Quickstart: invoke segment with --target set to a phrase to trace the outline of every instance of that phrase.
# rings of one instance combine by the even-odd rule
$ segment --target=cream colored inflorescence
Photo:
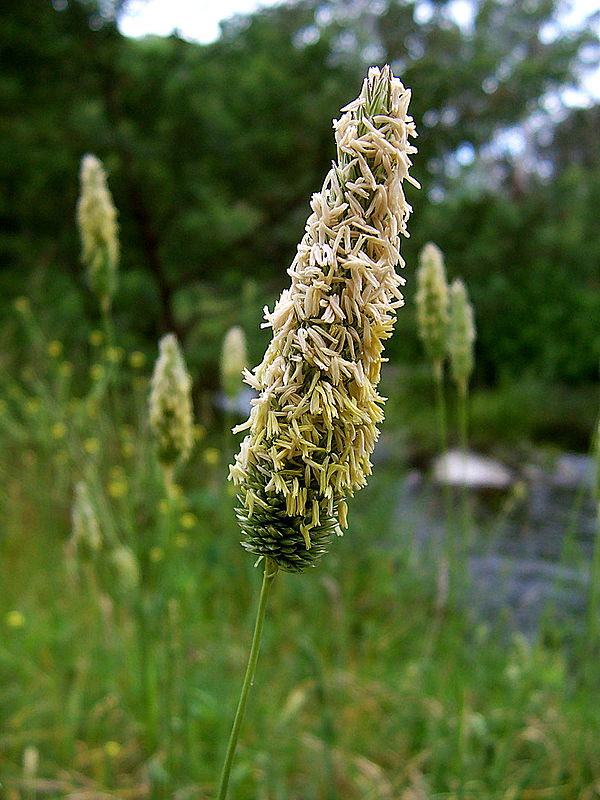
[[[149,415],[150,425],[157,441],[159,461],[166,467],[172,467],[178,462],[188,458],[193,444],[193,416],[191,394],[192,383],[185,364],[176,336],[172,333],[164,336],[159,342],[159,356],[156,362],[151,381],[151,389],[149,403]]]
[[[102,545],[102,535],[96,512],[90,494],[88,484],[84,481],[79,481],[75,487],[73,504],[71,512],[72,526],[72,539],[75,545],[82,543],[94,552],[98,551]]]
[[[476,334],[473,309],[468,297],[466,288],[461,279],[455,279],[452,283],[450,289],[450,321],[448,343],[448,349],[453,378],[462,394],[466,394],[469,380],[473,369],[474,361],[473,351]]]
[[[428,357],[437,368],[441,367],[446,355],[448,343],[449,308],[449,298],[445,267],[442,252],[434,243],[427,243],[421,252],[419,268],[417,272],[417,292],[415,298],[417,309],[417,319],[419,335],[422,340]]]
[[[119,545],[111,552],[111,560],[116,572],[117,577],[121,588],[127,591],[131,591],[137,588],[140,580],[140,574],[138,562],[132,550],[125,546]]]
[[[248,421],[235,430],[249,430],[229,475],[238,488],[238,516],[244,535],[243,545],[251,552],[272,558],[282,569],[299,572],[323,555],[328,537],[347,526],[346,497],[364,485],[371,470],[370,457],[377,438],[384,399],[377,393],[384,341],[392,335],[397,309],[404,303],[400,288],[404,281],[394,269],[405,264],[400,254],[400,235],[407,235],[406,225],[411,209],[405,199],[402,186],[404,179],[418,185],[409,175],[410,155],[417,150],[408,141],[417,134],[408,110],[410,93],[387,67],[370,69],[359,97],[343,110],[343,116],[334,124],[338,156],[321,190],[313,196],[305,233],[289,271],[292,285],[281,294],[272,313],[264,312],[274,335],[261,364],[244,378],[259,393]]]
[[[108,311],[117,287],[117,272],[119,253],[117,214],[107,183],[106,174],[100,161],[94,155],[88,154],[82,158],[80,173],[81,190],[77,208],[77,219],[82,245],[82,260],[87,269],[88,280],[92,290],[96,295],[104,311]]]
[[[221,356],[221,380],[223,392],[227,398],[233,399],[238,395],[242,381],[242,374],[247,365],[246,342],[244,333],[241,327],[235,326],[228,330],[223,341]]]

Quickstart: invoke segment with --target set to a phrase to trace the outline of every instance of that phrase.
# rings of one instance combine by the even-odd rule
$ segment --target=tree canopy
[[[174,329],[187,343],[196,368],[216,359],[220,335],[240,318],[240,297],[269,296],[280,289],[303,229],[311,193],[319,189],[335,150],[330,121],[356,92],[368,64],[389,62],[413,93],[412,109],[419,133],[415,172],[425,191],[409,195],[415,210],[406,247],[409,310],[412,304],[417,250],[432,239],[445,251],[450,277],[463,276],[469,285],[478,313],[480,380],[531,369],[552,379],[584,381],[596,376],[600,344],[600,244],[595,215],[600,193],[598,106],[547,112],[547,98],[576,83],[598,47],[591,24],[574,33],[556,26],[559,3],[553,0],[507,3],[500,0],[473,0],[471,17],[458,23],[451,2],[339,0],[307,0],[279,5],[227,21],[216,43],[202,46],[176,37],[130,40],[119,33],[114,19],[120,7],[75,1],[52,4],[41,0],[0,10],[4,46],[0,52],[0,207],[1,303],[25,291],[51,302],[51,312],[72,336],[81,336],[94,309],[82,276],[74,218],[79,160],[91,151],[104,161],[119,214],[123,253],[121,291],[116,302],[116,313],[143,338]],[[528,164],[501,149],[501,135],[523,129],[533,118],[544,135],[531,142]],[[418,357],[411,313],[400,318],[403,334],[394,344],[408,359]]]

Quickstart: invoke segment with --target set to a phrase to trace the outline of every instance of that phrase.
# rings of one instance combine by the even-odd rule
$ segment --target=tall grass
[[[178,491],[169,499],[153,460],[145,415],[149,375],[122,358],[116,371],[127,422],[117,427],[107,400],[94,405],[92,416],[69,417],[76,392],[63,387],[59,362],[46,364],[48,341],[40,330],[29,368],[44,362],[48,371],[3,380],[0,567],[3,591],[0,600],[0,775],[7,798],[44,797],[216,797],[215,778],[235,704],[253,610],[257,576],[239,544],[223,465],[210,464],[221,429],[216,423],[181,472]],[[463,613],[444,619],[431,648],[429,636],[436,614],[436,564],[413,546],[414,530],[398,521],[395,490],[399,477],[396,463],[380,464],[362,502],[353,506],[353,536],[343,540],[319,570],[274,586],[273,608],[289,608],[289,614],[272,613],[260,656],[268,690],[254,693],[231,781],[232,797],[297,798],[381,798],[447,796],[472,798],[514,796],[592,797],[600,773],[599,712],[594,699],[600,680],[597,658],[585,663],[563,648],[558,630],[550,643],[516,638],[500,621],[485,623]],[[82,461],[93,461],[108,509],[132,534],[142,566],[149,687],[143,687],[135,602],[114,579],[83,559],[74,573],[64,550],[71,536],[71,488],[81,473]],[[85,358],[98,363],[97,347],[90,345],[86,352],[61,355],[81,365],[70,386],[84,387],[89,379]],[[36,776],[24,775],[23,755],[32,746],[40,753]],[[65,419],[66,433],[57,437],[51,426]],[[171,550],[164,552],[167,527]],[[591,680],[581,681],[584,667]]]

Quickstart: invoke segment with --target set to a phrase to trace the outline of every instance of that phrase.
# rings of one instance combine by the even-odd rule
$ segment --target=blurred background
[[[600,7],[592,1],[526,0],[304,0],[257,7],[220,3],[224,20],[204,3],[37,0],[0,8],[0,638],[0,795],[9,798],[212,798],[245,660],[259,578],[241,547],[226,475],[236,444],[229,427],[244,418],[248,397],[222,394],[222,340],[233,325],[245,332],[248,366],[258,364],[269,338],[261,320],[284,286],[310,207],[336,154],[331,121],[358,92],[369,65],[387,63],[413,93],[411,107],[419,135],[412,173],[423,188],[406,190],[414,210],[403,246],[406,303],[387,348],[383,392],[389,399],[372,482],[350,509],[350,531],[315,572],[279,580],[230,796],[264,800],[600,798],[599,666],[596,574],[600,578],[595,429],[599,404],[600,322]],[[444,252],[448,279],[464,278],[474,307],[477,336],[469,405],[469,458],[452,478],[453,522],[445,516],[442,484],[450,479],[441,452],[432,375],[416,331],[415,297],[418,253],[431,240]],[[148,385],[160,335],[178,335],[193,383],[197,446],[171,492],[162,485],[146,421]],[[118,215],[121,256],[110,331],[86,279],[75,218],[81,157],[87,152],[102,159]],[[92,474],[102,536],[127,544],[137,560],[135,588],[97,552],[73,556],[71,510],[76,482]],[[445,543],[451,526],[461,529],[461,562],[449,600]],[[447,383],[448,445],[459,446],[458,402]]]

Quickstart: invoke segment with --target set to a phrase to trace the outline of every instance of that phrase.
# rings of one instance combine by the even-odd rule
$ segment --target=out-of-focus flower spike
[[[102,536],[96,510],[93,503],[87,483],[82,480],[76,484],[71,514],[72,526],[72,536],[75,544],[81,543],[88,547],[92,552],[97,552],[102,545]]]
[[[474,366],[474,357],[473,353],[476,334],[473,309],[468,297],[466,287],[460,279],[455,279],[452,283],[450,289],[450,322],[448,344],[448,350],[453,378],[462,394],[466,394],[469,380]]]
[[[246,342],[244,333],[241,327],[235,326],[228,330],[223,341],[221,356],[221,379],[222,389],[227,399],[232,400],[236,398],[242,385],[242,375],[247,366]]]
[[[176,336],[172,333],[164,336],[159,342],[159,356],[155,364],[151,382],[151,389],[149,401],[149,415],[150,427],[157,441],[159,461],[167,468],[173,468],[176,463],[188,459],[194,440],[194,433],[191,391],[192,383],[180,348]]]
[[[97,296],[103,310],[108,313],[117,287],[119,249],[117,220],[117,212],[107,185],[106,174],[101,162],[93,155],[87,154],[82,159],[80,173],[80,195],[77,207],[77,218],[82,246],[81,258],[87,269],[87,276],[90,287]]]
[[[442,252],[434,243],[427,243],[421,252],[419,268],[417,272],[417,292],[415,297],[417,309],[417,319],[419,336],[422,340],[428,357],[436,369],[440,370],[447,351],[448,341],[449,307],[448,287]]]

